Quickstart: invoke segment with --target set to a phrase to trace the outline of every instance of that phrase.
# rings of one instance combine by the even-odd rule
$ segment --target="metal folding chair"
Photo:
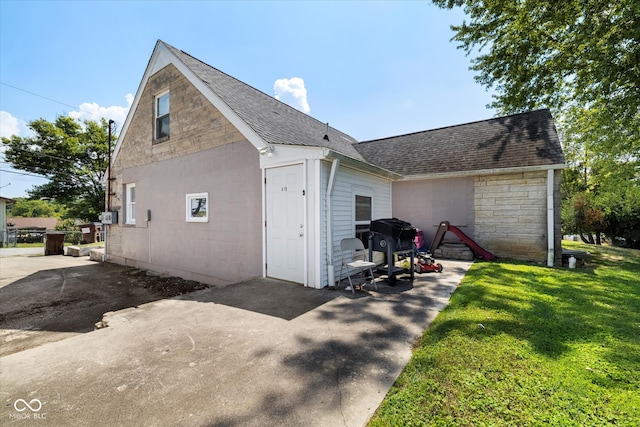
[[[370,282],[374,285],[377,291],[377,284],[374,279],[373,269],[377,264],[368,260],[368,251],[365,250],[363,243],[359,238],[346,238],[341,241],[340,245],[342,253],[342,260],[339,278],[341,279],[343,268],[345,268],[352,292],[355,293],[354,286],[351,276],[351,273],[357,274],[368,270],[371,278]],[[368,282],[364,278],[364,282],[359,286],[362,290],[367,283]]]

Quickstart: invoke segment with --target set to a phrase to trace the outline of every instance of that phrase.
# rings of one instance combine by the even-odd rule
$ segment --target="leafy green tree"
[[[453,39],[460,42],[460,47],[470,53],[477,51],[478,55],[472,59],[472,69],[480,74],[475,79],[485,86],[496,87],[497,93],[493,106],[504,111],[521,111],[546,106],[558,109],[572,105],[585,107],[598,117],[600,123],[607,124],[609,129],[617,128],[625,133],[633,128],[637,137],[639,131],[640,80],[640,2],[633,0],[567,0],[562,2],[549,0],[433,0],[437,6],[448,8],[460,5],[471,20],[451,27],[456,33]]]
[[[8,215],[12,217],[28,217],[32,218],[41,217],[52,217],[61,218],[65,211],[63,206],[43,200],[32,200],[24,198],[15,198],[15,204],[9,206],[8,211]]]
[[[583,193],[576,193],[572,198],[564,203],[562,208],[563,231],[568,234],[579,234],[583,242],[592,244],[601,242],[601,233],[605,231],[607,222],[603,210],[595,205],[597,204],[589,197]],[[595,233],[596,237],[594,240],[592,232]]]
[[[489,105],[505,115],[540,108],[550,108],[558,124],[569,169],[563,182],[564,201],[570,205],[564,210],[576,212],[576,204],[604,214],[602,222],[593,222],[594,229],[582,231],[590,233],[605,228],[607,236],[628,242],[627,232],[612,226],[622,218],[625,227],[640,230],[640,215],[634,220],[627,214],[640,211],[636,195],[640,177],[640,5],[637,0],[432,0],[437,5],[444,8],[462,7],[469,19],[451,28],[456,32],[453,38],[469,55],[473,55],[471,69],[477,72],[476,80],[486,87],[495,88],[494,102]],[[584,192],[584,204],[574,196]]]
[[[28,123],[35,136],[22,138],[14,135],[10,138],[1,138],[6,147],[5,156],[14,168],[48,177],[50,182],[34,187],[28,194],[34,198],[48,198],[65,205],[68,210],[65,216],[90,221],[97,220],[100,212],[104,211],[105,191],[103,184],[108,162],[108,123],[103,119],[99,122],[87,121],[82,124],[69,117],[60,116],[52,123],[42,118]]]

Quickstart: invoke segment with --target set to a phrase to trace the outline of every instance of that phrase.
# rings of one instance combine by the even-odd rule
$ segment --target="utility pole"
[[[112,127],[115,122],[112,120],[108,120],[108,159],[107,182],[107,202],[106,211],[111,213],[111,183],[112,179],[111,176],[111,163],[112,151],[111,147],[112,133]],[[103,257],[103,262],[106,262],[108,258],[109,240],[108,234],[109,230],[109,224],[102,224],[105,228],[105,249]]]
[[[112,131],[112,126],[115,122],[113,120],[109,120],[108,125],[108,160],[107,183],[107,207],[106,211],[111,212],[111,203],[110,205],[111,197],[111,157],[112,149],[111,151]]]

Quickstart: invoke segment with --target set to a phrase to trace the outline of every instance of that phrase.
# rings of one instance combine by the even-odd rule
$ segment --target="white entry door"
[[[284,280],[300,283],[304,283],[304,249],[305,235],[304,222],[303,165],[293,165],[284,167],[266,169],[266,210],[267,276]]]

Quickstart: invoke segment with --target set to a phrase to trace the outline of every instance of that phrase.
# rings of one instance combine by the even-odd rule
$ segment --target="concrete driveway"
[[[180,297],[161,300],[106,314],[104,319],[108,327],[44,345],[0,358],[0,395],[3,401],[0,418],[3,425],[31,425],[66,426],[73,425],[236,426],[360,426],[366,424],[411,356],[412,345],[443,307],[468,269],[470,262],[441,261],[445,272],[417,275],[413,284],[401,280],[395,288],[381,284],[378,291],[355,292],[315,290],[273,280],[259,279],[219,288],[210,288]]]
[[[90,262],[88,257],[38,256],[0,256],[0,344],[0,357],[84,333],[93,331],[105,312],[131,307],[198,289],[202,289],[204,285],[176,278],[159,277],[140,270],[108,263]]]

